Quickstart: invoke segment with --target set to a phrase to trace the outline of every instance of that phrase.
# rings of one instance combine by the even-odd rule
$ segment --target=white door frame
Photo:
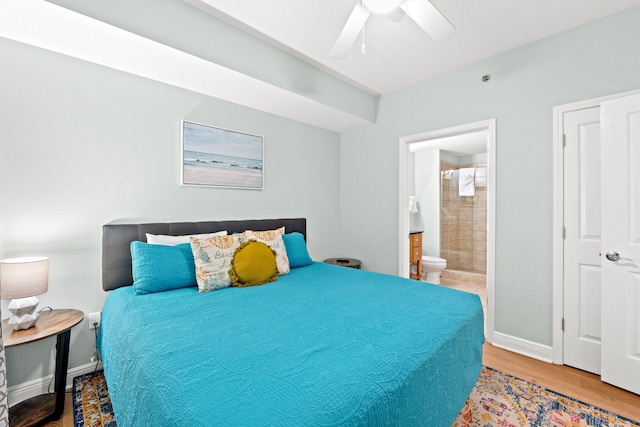
[[[564,250],[563,223],[564,209],[563,205],[564,195],[564,153],[563,146],[564,136],[563,116],[568,112],[595,107],[599,107],[601,103],[610,100],[640,93],[640,90],[631,91],[562,105],[553,108],[553,186],[554,190],[553,203],[553,286],[552,353],[552,362],[558,364],[564,364],[564,345],[562,323],[564,315],[563,311],[564,303],[564,284],[563,280],[564,272]]]
[[[474,132],[487,131],[488,136],[487,159],[487,275],[487,289],[486,338],[489,342],[493,342],[494,325],[495,271],[495,229],[496,173],[496,118],[461,125],[402,137],[399,140],[399,197],[398,201],[399,223],[398,245],[399,251],[399,276],[404,277],[409,277],[409,216],[408,203],[410,195],[408,181],[410,144],[420,142]]]

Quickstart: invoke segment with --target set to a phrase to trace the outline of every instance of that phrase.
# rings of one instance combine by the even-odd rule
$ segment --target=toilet
[[[424,255],[422,257],[422,271],[426,273],[426,277],[425,281],[431,283],[436,284],[440,284],[440,277],[441,273],[446,267],[447,263],[446,259]]]

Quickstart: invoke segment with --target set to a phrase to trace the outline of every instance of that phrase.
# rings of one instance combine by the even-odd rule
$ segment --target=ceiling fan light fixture
[[[366,7],[371,13],[385,15],[383,14],[388,14],[394,11],[399,7],[402,0],[362,0]]]
[[[358,36],[362,32],[367,21],[371,14],[384,14],[390,19],[397,14],[391,12],[399,11],[399,21],[406,15],[423,29],[427,34],[437,41],[442,40],[450,35],[455,31],[455,27],[427,0],[360,0],[355,6],[343,28],[336,42],[329,55],[332,59],[341,59],[346,57]]]

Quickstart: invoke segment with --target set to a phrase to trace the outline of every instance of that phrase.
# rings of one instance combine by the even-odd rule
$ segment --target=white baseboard
[[[54,386],[52,383],[53,375],[50,375],[42,378],[33,380],[10,387],[7,389],[9,406],[13,406],[13,405],[29,398],[48,393],[49,384],[51,384],[51,392]],[[71,368],[67,371],[66,390],[70,390],[72,387],[74,378],[83,374],[93,372],[96,368],[96,363],[91,363],[77,367]],[[102,369],[102,366],[100,362],[97,369]]]
[[[507,350],[549,363],[552,363],[553,357],[553,348],[549,346],[505,334],[498,332],[494,332],[491,344],[497,347]]]

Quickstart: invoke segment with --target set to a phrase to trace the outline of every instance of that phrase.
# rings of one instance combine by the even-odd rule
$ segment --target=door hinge
[[[565,330],[565,320],[563,317],[562,322],[562,326],[561,324],[562,328],[563,333]]]
[[[566,228],[564,225],[562,228],[562,238],[565,239],[566,239]]]
[[[563,134],[562,137],[562,147],[566,147],[566,134]]]

